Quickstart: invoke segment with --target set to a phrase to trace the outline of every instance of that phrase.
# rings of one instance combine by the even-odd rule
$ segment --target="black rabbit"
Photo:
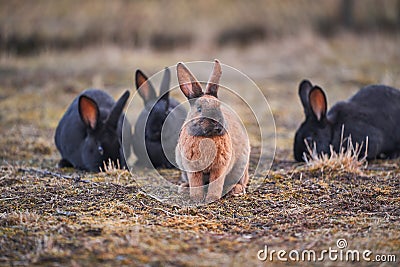
[[[117,102],[108,94],[103,91],[95,89],[89,89],[84,91],[77,97],[74,100],[58,124],[55,135],[55,143],[62,157],[58,167],[73,167],[79,169],[90,171],[99,171],[103,164],[110,159],[117,165],[117,159],[121,167],[126,167],[126,163],[123,152],[129,157],[130,151],[130,145],[124,146],[125,151],[123,151],[122,142],[122,131],[131,139],[131,127],[128,121],[124,119],[123,109],[130,95],[128,90],[121,96]]]
[[[338,102],[326,114],[327,108],[327,100],[324,92],[320,87],[312,85],[308,80],[303,80],[299,87],[299,95],[303,106],[306,119],[297,131],[295,136],[294,145],[294,156],[297,161],[304,161],[304,156],[307,152],[306,141],[312,149],[315,143],[317,154],[323,153],[330,154],[330,145],[333,146],[334,151],[339,152],[341,145],[345,150],[347,143],[342,141],[350,136],[354,146],[357,143],[364,146],[361,149],[360,157],[365,157],[365,145],[368,136],[368,142],[367,159],[384,158],[389,157],[391,158],[400,156],[400,90],[390,87],[382,85],[370,85],[363,88],[348,100]]]
[[[144,102],[144,108],[141,112],[135,125],[133,144],[133,150],[138,159],[135,165],[146,167],[155,167],[174,168],[175,162],[175,149],[179,135],[179,132],[187,114],[186,109],[176,100],[169,97],[170,75],[169,69],[165,68],[163,79],[161,83],[159,97],[157,97],[156,92],[152,84],[144,74],[139,70],[136,71],[136,86],[139,94]]]

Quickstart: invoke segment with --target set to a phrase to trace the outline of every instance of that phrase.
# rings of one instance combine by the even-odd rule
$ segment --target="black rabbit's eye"
[[[197,109],[198,112],[201,112],[202,111],[202,107],[200,106],[198,106]]]
[[[104,150],[102,146],[100,144],[98,147],[98,153],[99,151],[100,155],[103,155],[104,154]]]

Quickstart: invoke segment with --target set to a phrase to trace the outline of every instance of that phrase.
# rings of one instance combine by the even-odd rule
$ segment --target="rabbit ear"
[[[181,90],[188,99],[191,99],[200,97],[205,94],[203,92],[200,84],[191,72],[187,68],[183,63],[178,63],[177,68],[177,72],[178,80],[180,87]]]
[[[96,128],[98,120],[99,114],[99,110],[97,105],[95,101],[92,99],[84,95],[81,95],[79,99],[79,113],[82,120],[85,124],[88,127],[93,130]]]
[[[317,86],[313,86],[315,87],[310,91],[309,96],[309,100],[311,108],[313,113],[316,117],[318,121],[321,121],[324,117],[325,119],[327,108],[327,102],[325,94],[321,88]]]
[[[165,99],[167,100],[169,96],[170,82],[171,75],[170,72],[169,68],[166,67],[164,73],[163,79],[161,83],[160,89],[160,93],[161,99]]]
[[[215,60],[214,67],[206,87],[206,94],[208,94],[217,97],[217,93],[218,91],[220,78],[222,74],[220,62],[216,59]]]
[[[130,92],[127,90],[118,100],[114,105],[112,109],[106,122],[106,123],[114,129],[116,129],[118,125],[119,119],[126,103],[130,95]]]
[[[144,75],[142,71],[138,69],[135,76],[136,78],[136,87],[138,91],[139,94],[146,104],[149,101],[157,98],[156,93],[154,88],[146,75]]]
[[[310,116],[311,114],[311,110],[309,100],[309,94],[311,90],[313,87],[310,81],[308,80],[304,80],[300,83],[299,87],[299,91],[298,93],[302,103],[306,117]]]

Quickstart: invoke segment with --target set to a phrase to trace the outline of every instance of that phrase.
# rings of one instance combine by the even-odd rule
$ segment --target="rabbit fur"
[[[169,97],[170,81],[170,72],[168,68],[165,68],[163,79],[161,83],[159,96],[157,97],[156,92],[150,80],[139,70],[136,71],[136,87],[139,94],[144,102],[144,108],[139,115],[135,125],[133,141],[133,150],[138,159],[136,165],[144,167],[154,167],[175,168],[175,149],[178,141],[179,131],[186,117],[187,112],[183,105],[173,98]],[[167,158],[166,154],[171,156]]]
[[[300,83],[299,90],[299,95],[303,106],[306,119],[301,125],[295,134],[294,147],[294,156],[297,161],[303,161],[307,149],[305,143],[306,141],[312,149],[314,145],[318,154],[323,153],[330,154],[330,146],[332,145],[334,151],[339,152],[341,148],[346,149],[347,144],[346,140],[351,137],[352,143],[362,145],[359,157],[365,157],[365,148],[368,136],[367,153],[367,159],[369,160],[377,158],[396,157],[400,156],[400,90],[384,85],[369,85],[359,90],[356,94],[346,101],[341,101],[337,103],[327,112],[327,100],[324,92],[320,87],[312,85],[310,81],[305,80]]]
[[[189,186],[190,198],[196,202],[206,201],[210,202],[221,198],[223,193],[230,192],[235,195],[244,194],[249,178],[248,169],[249,165],[250,145],[246,131],[234,112],[222,104],[217,97],[219,82],[222,73],[219,61],[215,59],[214,68],[204,94],[199,82],[183,63],[178,63],[177,68],[178,80],[182,91],[190,103],[190,110],[180,133],[176,154],[176,160],[179,167],[182,171],[183,186]],[[203,191],[208,184],[207,193]]]
[[[62,157],[59,163],[59,167],[72,167],[84,170],[98,172],[105,162],[107,165],[109,158],[117,167],[117,160],[121,167],[126,167],[124,152],[127,158],[130,154],[130,145],[124,146],[126,151],[123,151],[122,140],[122,134],[126,135],[128,140],[132,139],[131,132],[131,127],[128,121],[124,119],[123,109],[130,95],[128,90],[121,96],[117,102],[108,94],[102,90],[94,89],[87,89],[75,98],[61,119],[56,129],[55,136],[55,143]]]

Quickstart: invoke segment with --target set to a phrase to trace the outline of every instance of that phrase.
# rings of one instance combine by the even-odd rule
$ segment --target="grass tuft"
[[[117,172],[121,170],[121,168],[119,160],[117,158],[117,163],[115,163],[110,159],[107,160],[109,161],[103,161],[103,168],[100,167],[100,172],[104,172],[108,174],[112,174]]]
[[[109,159],[108,161],[104,161],[103,163],[103,167],[100,167],[100,171],[101,173],[99,174],[100,181],[110,182],[118,184],[128,184],[135,183],[131,178],[130,172],[126,169],[121,167],[119,160],[117,158],[117,163],[115,163]]]
[[[368,137],[366,138],[365,147],[365,154],[361,157],[362,152],[364,147],[364,142],[360,143],[362,144],[357,143],[353,144],[351,136],[345,139],[343,137],[344,127],[342,127],[341,144],[339,152],[337,152],[334,150],[332,145],[330,145],[330,154],[326,154],[324,153],[318,154],[316,148],[315,142],[312,147],[306,142],[308,153],[304,153],[304,158],[307,165],[311,170],[321,170],[321,172],[328,172],[351,173],[359,175],[363,175],[363,171],[367,166]],[[345,141],[348,144],[344,145]]]

